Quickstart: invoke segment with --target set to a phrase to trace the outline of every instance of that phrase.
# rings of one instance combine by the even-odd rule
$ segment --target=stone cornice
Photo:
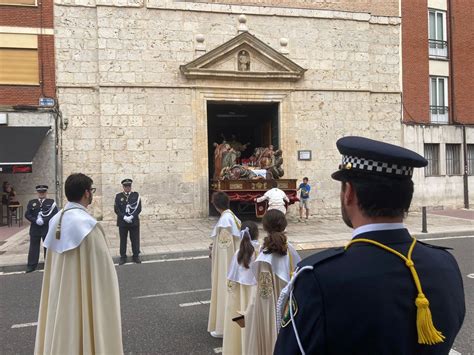
[[[186,78],[190,79],[201,78],[244,80],[280,80],[295,81],[301,78],[306,70],[294,62],[272,48],[256,37],[247,32],[243,32],[225,43],[192,61],[179,67]],[[252,60],[262,59],[268,66],[272,70],[258,71],[252,70],[252,65],[248,71],[228,70],[212,67],[218,61],[234,55],[241,49],[250,51],[254,57]]]
[[[373,95],[401,95],[401,91],[379,91],[364,89],[343,89],[319,87],[305,88],[283,87],[277,87],[265,85],[260,87],[254,87],[250,89],[246,86],[231,86],[211,84],[171,85],[141,84],[125,84],[103,83],[99,85],[85,85],[63,84],[57,84],[58,89],[73,89],[97,91],[107,89],[115,90],[116,89],[126,90],[143,89],[187,89],[192,90],[196,89],[205,90],[224,90],[226,91],[243,90],[247,92],[269,91],[302,92],[340,92],[361,93],[365,93]]]
[[[74,7],[105,7],[146,8],[151,9],[177,11],[187,11],[217,13],[233,14],[237,15],[241,14],[265,16],[292,17],[297,17],[354,21],[364,22],[368,22],[372,24],[395,25],[400,25],[401,21],[401,16],[390,16],[376,15],[366,12],[357,12],[336,10],[295,8],[282,7],[252,6],[200,3],[190,2],[176,2],[173,0],[68,0],[55,0],[55,6]]]

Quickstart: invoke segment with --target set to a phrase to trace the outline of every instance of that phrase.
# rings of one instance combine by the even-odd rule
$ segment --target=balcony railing
[[[447,41],[439,40],[429,39],[429,55],[430,57],[443,58],[448,58],[448,50]]]
[[[449,123],[449,117],[448,113],[449,111],[447,106],[430,106],[431,116],[431,123],[445,124]]]

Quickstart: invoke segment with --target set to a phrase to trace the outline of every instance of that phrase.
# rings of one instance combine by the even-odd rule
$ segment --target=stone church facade
[[[209,215],[210,147],[215,137],[210,137],[210,110],[215,108],[232,116],[234,108],[245,110],[260,104],[262,117],[268,113],[264,108],[271,106],[274,114],[272,140],[283,152],[285,177],[297,179],[308,176],[313,186],[313,213],[320,215],[336,215],[339,211],[339,185],[329,177],[341,160],[335,146],[336,139],[346,135],[361,135],[401,144],[400,22],[398,1],[261,1],[88,0],[57,0],[55,6],[56,61],[59,108],[69,123],[61,138],[63,180],[70,172],[83,172],[92,176],[97,192],[93,214],[106,220],[114,219],[113,197],[121,189],[120,181],[128,176],[134,180],[134,188],[141,193],[145,218],[203,217]],[[300,150],[311,151],[311,160],[297,160]],[[228,116],[219,113],[212,122]]]

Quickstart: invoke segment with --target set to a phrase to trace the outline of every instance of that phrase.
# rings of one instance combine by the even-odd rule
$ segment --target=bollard
[[[427,217],[426,208],[424,205],[422,208],[422,233],[427,233]]]

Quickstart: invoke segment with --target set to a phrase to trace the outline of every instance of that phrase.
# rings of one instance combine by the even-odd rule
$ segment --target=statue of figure
[[[214,154],[214,173],[213,177],[214,179],[218,179],[223,166],[223,157],[230,147],[224,140],[222,144],[214,143],[213,146],[215,147]]]
[[[250,69],[250,56],[247,50],[241,50],[238,54],[238,70],[241,71],[249,71]]]
[[[282,154],[282,150],[279,149],[275,151],[273,158],[272,164],[270,168],[268,168],[268,171],[272,174],[273,178],[278,179],[284,176],[284,171],[282,167],[283,161]]]
[[[250,142],[243,144],[239,141],[237,140],[235,135],[233,135],[231,136],[231,140],[229,143],[230,145],[235,151],[242,152],[246,150],[248,145],[250,145]]]
[[[272,164],[273,156],[274,156],[273,145],[270,145],[266,148],[264,148],[260,155],[257,159],[257,164],[260,168],[265,169],[269,168]]]
[[[219,179],[222,180],[229,180],[250,179],[256,179],[258,178],[256,174],[250,169],[244,166],[235,164],[231,167],[224,167],[221,172],[220,175]]]
[[[237,162],[237,158],[239,158],[241,154],[240,151],[237,151],[232,148],[227,142],[226,144],[228,148],[224,153],[222,159],[222,168],[235,166]]]

